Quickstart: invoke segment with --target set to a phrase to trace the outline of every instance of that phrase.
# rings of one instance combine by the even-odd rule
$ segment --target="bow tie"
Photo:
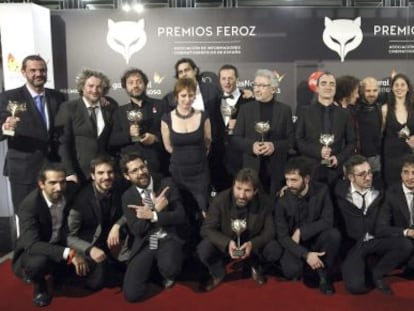
[[[231,93],[230,95],[223,95],[223,97],[222,98],[226,100],[227,99],[234,99],[234,97]]]

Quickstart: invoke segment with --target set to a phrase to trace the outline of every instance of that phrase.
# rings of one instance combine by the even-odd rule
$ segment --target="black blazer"
[[[40,115],[37,110],[32,97],[26,86],[10,90],[0,94],[0,125],[2,125],[10,114],[7,110],[7,105],[9,101],[17,101],[22,103],[26,103],[26,111],[19,114],[20,120],[16,128],[14,137],[4,136],[0,128],[0,140],[7,139],[8,147],[4,169],[4,175],[9,177],[11,181],[23,184],[31,184],[36,182],[37,175],[45,160],[54,161],[58,161],[57,146],[57,142],[54,129],[55,117],[59,109],[60,105],[64,100],[64,94],[51,89],[45,89],[45,97],[49,119],[49,129],[48,131]]]
[[[128,205],[141,205],[143,204],[141,195],[134,184],[122,195],[122,201],[123,213],[126,218],[130,233],[134,236],[134,241],[131,249],[130,260],[138,253],[148,240],[149,235],[158,227],[161,226],[168,234],[168,238],[174,239],[181,242],[183,241],[178,236],[176,232],[176,226],[185,223],[185,213],[178,190],[173,182],[171,178],[162,178],[153,174],[154,191],[157,196],[167,186],[171,187],[167,193],[168,205],[163,211],[157,213],[158,219],[157,223],[153,223],[149,220],[143,219],[138,219],[136,216],[135,210],[128,208]]]
[[[305,247],[293,241],[291,237],[295,230],[299,228],[301,233],[301,241],[305,242],[315,237],[324,231],[333,227],[334,217],[333,206],[328,187],[320,183],[311,183],[307,196],[307,201],[308,215],[301,225],[299,217],[300,200],[304,200],[304,198],[300,199],[294,194],[287,190],[281,198],[277,201],[274,214],[278,240],[284,248],[288,250],[297,257],[303,257],[309,250]]]
[[[113,117],[118,105],[113,99],[107,97],[108,104],[101,107],[105,124],[104,130],[98,138],[89,117],[89,113],[82,99],[80,98],[75,100],[63,103],[56,120],[56,125],[59,136],[59,154],[64,165],[68,175],[76,174],[82,180],[88,179],[90,162],[94,157],[101,153],[106,153],[108,150],[108,142],[113,123]]]
[[[387,190],[385,196],[385,200],[380,214],[379,221],[379,225],[377,231],[377,235],[382,237],[393,236],[404,236],[404,230],[410,227],[410,216],[409,209],[405,195],[403,191],[402,185],[401,181],[390,186]]]
[[[348,238],[355,243],[362,243],[366,233],[368,233],[375,236],[378,224],[378,219],[382,203],[383,203],[384,195],[381,190],[379,196],[375,199],[369,207],[366,215],[363,214],[362,210],[357,207],[347,199],[350,187],[349,181],[340,180],[335,187],[335,192],[336,204],[339,210],[340,224],[340,228],[344,237]]]
[[[54,244],[49,243],[52,233],[52,221],[50,211],[40,189],[36,189],[29,194],[22,202],[18,212],[20,229],[20,236],[17,242],[13,257],[13,270],[20,276],[20,265],[16,264],[23,253],[28,252],[34,254],[41,254],[47,256],[48,259],[55,262],[59,262],[63,261],[63,253],[65,248],[64,239],[64,227],[67,214],[67,207],[64,211],[61,233],[61,242]]]
[[[97,242],[106,241],[107,236],[103,236],[104,232],[102,226],[105,222],[111,228],[113,224],[118,223],[121,227],[125,222],[122,212],[121,197],[121,192],[117,189],[113,189],[111,199],[111,207],[108,220],[104,220],[102,210],[97,201],[92,183],[87,183],[75,197],[68,216],[67,225],[68,228],[67,241],[68,246],[74,248],[85,256],[85,252]]]
[[[232,187],[220,193],[216,196],[208,210],[207,215],[201,228],[201,236],[207,239],[221,251],[226,252],[229,242],[236,239],[236,235],[231,228],[231,219],[237,219],[237,207],[233,202]],[[272,217],[272,210],[269,198],[265,194],[261,193],[256,195],[250,204],[249,209],[249,214],[247,220],[247,226],[248,238],[251,242],[254,250],[262,248],[271,240],[275,237],[275,228]]]
[[[288,151],[293,145],[293,139],[294,135],[293,130],[292,113],[290,107],[278,101],[274,101],[273,106],[273,112],[272,121],[270,125],[270,130],[267,134],[266,141],[271,141],[274,145],[275,151],[270,157],[270,172],[272,176],[272,180],[271,193],[275,193],[283,184],[283,175],[284,163],[286,162]],[[253,154],[252,147],[254,143],[261,140],[261,136],[255,130],[255,126],[256,122],[266,120],[260,120],[260,104],[256,101],[252,101],[242,106],[238,115],[232,141],[237,148],[243,152],[243,167],[249,167],[259,172],[260,168],[260,158]]]
[[[296,123],[296,142],[299,152],[306,157],[315,165],[319,165],[321,160],[321,150],[323,145],[319,142],[322,131],[322,115],[319,103],[315,103],[302,108]],[[343,164],[350,156],[354,152],[356,143],[355,138],[354,126],[350,112],[347,110],[332,104],[333,113],[332,126],[332,134],[335,134],[334,143],[330,146],[334,152],[332,153],[337,157],[338,163],[337,169],[341,168]]]

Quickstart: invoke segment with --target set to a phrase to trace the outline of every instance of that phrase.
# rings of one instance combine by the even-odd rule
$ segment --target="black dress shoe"
[[[223,280],[223,278],[221,278],[211,277],[207,282],[202,288],[203,291],[208,292],[212,290],[218,286]]]
[[[52,299],[51,295],[48,293],[47,288],[46,282],[42,281],[44,282],[34,284],[34,290],[33,297],[32,301],[35,306],[40,307],[46,306],[49,305]]]
[[[372,281],[374,282],[374,286],[378,289],[377,290],[384,294],[391,295],[393,294],[393,292],[391,288],[389,286],[384,279],[379,279]]]
[[[319,287],[319,289],[323,294],[328,295],[333,295],[335,292],[334,286],[333,286],[332,282],[329,281],[325,278],[320,278]]]
[[[164,289],[168,289],[173,287],[175,283],[175,280],[173,279],[164,279],[163,283]]]
[[[260,269],[252,267],[251,268],[251,275],[252,279],[256,281],[259,285],[261,285],[265,284],[266,280],[264,276],[260,270]]]

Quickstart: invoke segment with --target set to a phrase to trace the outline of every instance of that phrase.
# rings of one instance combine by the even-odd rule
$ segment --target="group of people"
[[[20,233],[14,250],[13,269],[17,275],[34,286],[33,303],[37,306],[48,305],[52,298],[46,275],[53,274],[56,285],[73,274],[90,289],[98,290],[121,275],[124,298],[131,303],[143,299],[149,281],[159,281],[164,288],[172,288],[187,258],[195,255],[208,270],[209,278],[202,281],[202,290],[209,291],[219,286],[225,277],[227,262],[238,259],[258,284],[264,285],[266,268],[273,267],[286,279],[316,278],[321,292],[327,295],[335,294],[334,281],[340,266],[345,286],[350,293],[361,294],[373,287],[386,294],[393,294],[384,276],[396,268],[402,268],[405,276],[414,278],[414,154],[414,135],[412,87],[406,75],[398,74],[392,78],[389,99],[382,103],[377,81],[370,77],[361,80],[346,75],[337,79],[331,72],[322,73],[318,78],[315,102],[297,109],[297,121],[293,122],[291,107],[276,100],[279,80],[272,71],[263,69],[256,72],[252,90],[237,88],[238,70],[232,65],[223,65],[218,72],[219,85],[200,80],[200,70],[191,58],[182,58],[175,63],[176,82],[173,91],[160,100],[146,96],[148,77],[138,68],[127,69],[120,81],[130,99],[129,103],[121,105],[107,95],[110,84],[104,73],[85,69],[77,78],[78,99],[65,102],[62,93],[44,87],[47,80],[47,64],[39,55],[30,55],[23,60],[22,73],[27,80],[24,86],[0,94],[1,140],[7,139],[8,147],[4,171],[9,180]]]

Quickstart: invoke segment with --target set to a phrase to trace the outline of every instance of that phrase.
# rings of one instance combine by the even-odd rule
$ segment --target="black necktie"
[[[368,192],[366,192],[363,194],[357,191],[355,192],[357,193],[361,196],[362,200],[362,204],[361,209],[364,215],[365,215],[367,211],[367,207],[365,197]]]
[[[93,127],[96,133],[97,133],[97,122],[96,113],[95,109],[98,107],[94,106],[90,106],[89,108],[88,106],[89,113],[90,111],[90,119]]]
[[[234,97],[231,93],[230,95],[223,95],[223,97],[222,98],[226,100],[227,99],[234,99]]]

